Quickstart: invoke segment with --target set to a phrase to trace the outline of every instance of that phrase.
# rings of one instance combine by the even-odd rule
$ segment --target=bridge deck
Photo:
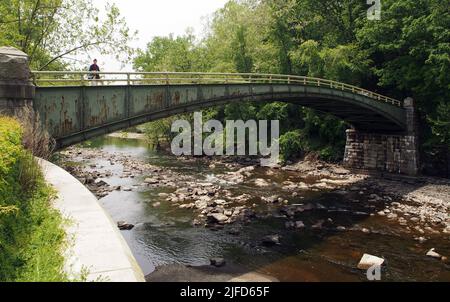
[[[358,129],[373,132],[393,133],[405,131],[406,125],[405,112],[400,101],[383,96],[357,87],[338,82],[314,78],[281,75],[239,74],[160,73],[102,73],[102,79],[95,81],[86,80],[86,72],[74,73],[34,72],[37,87],[34,105],[50,132],[56,139],[60,147],[76,143],[95,136],[115,131],[171,115],[234,102],[255,101],[280,101],[291,102],[335,115],[353,125]]]

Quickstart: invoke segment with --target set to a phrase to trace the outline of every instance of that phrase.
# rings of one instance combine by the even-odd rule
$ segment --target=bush
[[[302,133],[298,130],[294,131],[290,131],[280,136],[280,150],[281,160],[284,161],[299,155],[307,150],[304,139]]]
[[[63,281],[68,279],[63,271],[64,260],[62,253],[65,241],[65,234],[62,228],[62,219],[58,212],[51,207],[50,203],[52,196],[52,191],[46,184],[39,166],[31,153],[23,147],[22,142],[24,132],[18,121],[5,117],[0,117],[0,281]]]

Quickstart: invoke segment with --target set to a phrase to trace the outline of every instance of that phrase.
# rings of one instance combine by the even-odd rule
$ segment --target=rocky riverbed
[[[427,256],[439,260],[448,267],[448,246],[439,246],[450,239],[450,180],[422,177],[414,178],[395,175],[380,175],[376,176],[352,172],[340,166],[316,161],[303,161],[276,168],[263,168],[258,166],[258,160],[254,158],[218,158],[168,157],[168,163],[164,164],[127,153],[98,148],[76,146],[60,152],[58,163],[79,179],[101,200],[108,200],[109,196],[116,194],[155,192],[148,201],[149,208],[162,209],[168,213],[183,211],[192,229],[204,229],[212,233],[227,234],[249,248],[262,253],[267,249],[275,249],[279,246],[294,248],[288,237],[300,235],[309,238],[332,238],[342,236],[353,238],[395,238],[409,238],[418,245],[413,248],[425,257],[432,247],[440,257]],[[250,226],[268,220],[282,222],[284,230],[262,232],[257,238],[253,236],[246,241],[241,239],[250,235]],[[145,221],[119,221],[123,223],[133,223],[139,232],[148,225]],[[202,167],[201,172],[192,173],[184,171],[183,166]],[[160,226],[171,227],[172,223],[164,224]],[[361,258],[358,253],[350,257]],[[331,260],[335,265],[341,261]],[[363,253],[371,253],[368,248]]]
[[[216,167],[220,165],[233,170],[222,174],[215,175],[214,184],[210,182],[199,182],[191,176],[149,164],[124,154],[110,154],[97,149],[72,147],[60,153],[67,164],[63,166],[84,184],[100,199],[115,190],[129,191],[146,189],[150,187],[163,187],[176,189],[171,193],[159,193],[171,206],[191,210],[196,214],[192,224],[214,229],[226,224],[247,223],[257,216],[273,215],[273,211],[260,213],[258,203],[265,203],[276,209],[280,215],[286,218],[286,227],[298,229],[308,227],[316,229],[326,227],[342,231],[346,228],[329,221],[319,221],[312,225],[306,225],[302,222],[293,220],[296,214],[317,209],[327,212],[351,212],[356,215],[365,216],[382,216],[397,223],[407,233],[415,234],[414,229],[421,235],[416,239],[424,242],[429,234],[450,234],[450,182],[446,180],[422,177],[414,178],[391,175],[379,177],[353,173],[337,165],[318,162],[300,162],[275,169],[267,168],[265,172],[267,176],[275,176],[286,171],[302,174],[303,181],[288,180],[278,183],[272,179],[254,178],[251,182],[254,187],[255,194],[235,194],[224,186],[219,184],[230,185],[238,184],[252,178],[256,166],[255,160],[244,158],[234,162],[230,157],[224,160],[201,158],[205,165]],[[333,207],[329,208],[321,204],[292,204],[289,199],[296,198],[302,192],[308,191],[315,192],[324,190],[344,196],[348,204],[340,208]],[[111,186],[102,179],[112,176],[112,172],[97,164],[73,165],[74,162],[89,162],[97,158],[106,159],[112,165],[122,165],[120,178],[143,178],[139,185],[128,186]],[[284,193],[277,195],[267,195],[264,189],[272,186],[280,187]],[[173,160],[182,161],[190,161],[199,159],[180,157]],[[252,205],[247,205],[249,200],[255,201]],[[156,202],[153,206],[157,207],[161,204]]]

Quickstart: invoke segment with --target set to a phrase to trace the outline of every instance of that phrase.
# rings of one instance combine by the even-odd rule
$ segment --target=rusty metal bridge
[[[232,103],[249,101],[260,102],[276,101],[289,102],[331,114],[344,120],[359,130],[375,133],[403,133],[406,129],[406,113],[400,101],[350,85],[329,80],[309,77],[269,74],[208,73],[144,72],[99,72],[100,80],[89,80],[92,74],[88,72],[33,72],[33,79],[36,89],[33,105],[49,132],[56,140],[59,148],[78,143],[91,138],[176,114],[195,111],[204,108]]]

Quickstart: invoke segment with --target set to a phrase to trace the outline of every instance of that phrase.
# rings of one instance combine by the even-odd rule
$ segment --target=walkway
[[[145,282],[144,276],[134,257],[122,236],[112,220],[99,204],[95,196],[76,179],[58,166],[43,160],[39,160],[46,179],[59,193],[54,205],[63,215],[72,221],[66,228],[71,245],[67,252],[66,261],[66,271],[73,277],[78,278],[84,268],[88,270],[87,281],[135,282]]]

